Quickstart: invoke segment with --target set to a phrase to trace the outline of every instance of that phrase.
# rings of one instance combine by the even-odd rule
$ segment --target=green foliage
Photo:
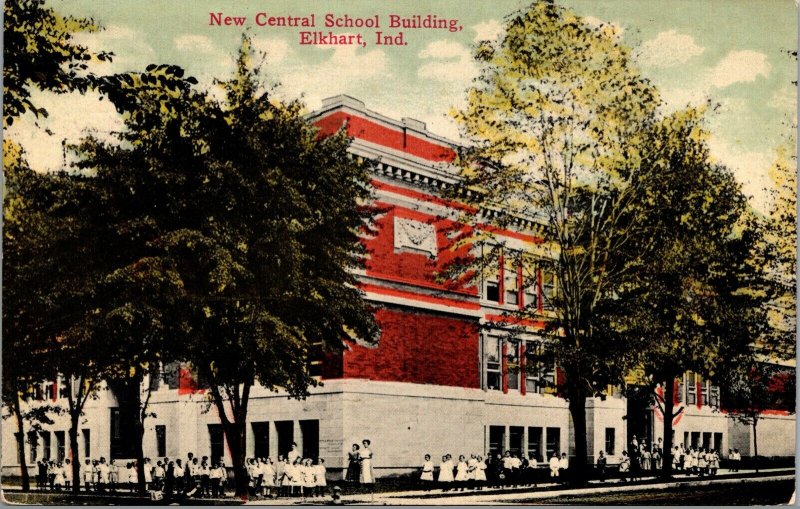
[[[30,110],[38,116],[47,116],[47,111],[31,102],[31,89],[36,88],[57,93],[64,93],[76,90],[82,92],[93,86],[96,77],[88,71],[88,63],[94,59],[101,61],[110,60],[113,54],[105,52],[93,52],[72,40],[72,35],[81,32],[95,32],[101,28],[90,19],[64,17],[45,5],[44,0],[20,0],[4,2],[3,96],[4,112],[4,125],[11,125],[14,119]]]
[[[312,343],[338,351],[349,336],[371,342],[378,331],[350,272],[363,262],[357,236],[369,212],[357,205],[369,196],[365,166],[347,156],[348,141],[342,134],[320,140],[302,116],[300,103],[279,103],[256,88],[256,72],[249,67],[249,42],[245,40],[234,78],[222,83],[226,99],[218,101],[191,87],[193,80],[171,66],[152,66],[148,72],[125,79],[107,97],[125,114],[124,144],[110,145],[89,139],[80,147],[85,167],[95,175],[93,181],[101,192],[101,210],[108,224],[117,268],[104,279],[109,292],[104,309],[107,323],[117,324],[114,334],[150,327],[153,338],[163,338],[151,350],[163,351],[170,342],[179,357],[193,362],[207,381],[230,389],[257,381],[269,388],[281,387],[300,397],[313,382],[306,365]]]
[[[690,110],[673,114],[654,126],[652,145],[659,148],[655,159],[645,162],[655,170],[638,198],[640,209],[636,221],[652,225],[659,236],[652,238],[640,238],[628,246],[632,251],[649,253],[647,257],[628,258],[635,261],[635,269],[619,280],[613,298],[605,301],[601,315],[608,335],[633,344],[645,379],[638,382],[648,385],[661,382],[689,370],[711,376],[722,367],[727,356],[745,350],[764,325],[764,317],[761,305],[768,291],[758,251],[761,229],[747,213],[746,200],[729,169],[711,163],[702,126],[702,112]]]
[[[629,219],[636,212],[632,201],[649,169],[641,165],[650,149],[643,141],[647,126],[653,122],[658,93],[630,62],[629,49],[620,44],[615,33],[608,27],[590,26],[572,12],[548,2],[536,2],[528,9],[508,17],[505,36],[496,47],[481,46],[475,56],[482,64],[481,75],[471,90],[468,109],[455,114],[475,148],[464,155],[466,160],[478,161],[464,169],[465,184],[478,207],[504,209],[498,222],[502,227],[518,216],[541,218],[548,238],[545,257],[538,262],[555,270],[561,291],[550,299],[557,315],[552,337],[561,365],[576,367],[566,392],[577,391],[575,397],[600,391],[620,376],[616,372],[625,353],[618,343],[607,342],[593,333],[592,314],[601,297],[609,293],[619,272],[627,267],[622,257],[622,245],[643,231],[639,224]],[[536,308],[526,309],[524,315],[539,314]]]

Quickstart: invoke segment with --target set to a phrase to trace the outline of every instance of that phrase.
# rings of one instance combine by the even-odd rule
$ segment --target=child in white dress
[[[316,485],[315,486],[315,496],[325,496],[327,485],[327,471],[324,462],[324,458],[318,458],[317,463],[314,467]]]
[[[422,471],[420,475],[420,479],[425,485],[429,484],[434,481],[433,475],[434,467],[429,453],[424,456],[424,462],[422,467]]]
[[[440,465],[440,469],[438,477],[438,482],[442,484],[442,489],[446,491],[449,489],[450,485],[454,480],[453,473],[453,466],[449,454],[447,454],[442,457],[442,461]]]
[[[456,471],[455,480],[457,488],[463,491],[465,488],[467,480],[467,475],[468,467],[466,461],[465,455],[460,455],[458,464],[456,466]]]

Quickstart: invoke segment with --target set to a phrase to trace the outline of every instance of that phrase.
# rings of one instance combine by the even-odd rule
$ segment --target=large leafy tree
[[[560,390],[568,398],[575,439],[575,460],[571,463],[572,479],[582,484],[587,476],[586,399],[604,390],[607,384],[620,379],[626,346],[599,334],[595,324],[596,307],[610,294],[617,280],[636,263],[622,258],[626,253],[640,259],[654,246],[645,244],[638,254],[624,248],[636,238],[652,238],[646,224],[631,219],[638,211],[637,199],[649,174],[647,133],[656,116],[657,92],[632,64],[629,49],[621,44],[613,27],[589,24],[572,12],[547,1],[539,1],[507,18],[504,34],[496,44],[488,41],[478,44],[475,55],[482,71],[470,90],[468,107],[456,115],[473,147],[467,152],[462,197],[483,209],[504,211],[485,215],[501,226],[513,224],[521,217],[540,218],[546,229],[545,257],[538,263],[552,266],[560,291],[549,297],[556,316],[549,333],[550,346],[565,374]],[[529,317],[538,313],[535,305],[515,314]]]
[[[33,172],[21,160],[6,166],[6,185],[4,201],[4,306],[3,329],[6,340],[3,357],[5,398],[10,398],[19,418],[19,394],[46,375],[64,377],[71,426],[69,431],[72,458],[78,460],[78,424],[87,400],[91,397],[113,351],[108,340],[94,333],[98,317],[95,310],[97,283],[102,276],[102,246],[97,232],[102,230],[102,225],[93,221],[96,203],[90,182],[86,179],[64,174],[43,175]],[[73,462],[73,481],[79,486],[78,461]]]
[[[770,291],[765,279],[763,258],[759,258],[761,230],[747,208],[747,201],[730,171],[711,162],[702,126],[703,112],[692,109],[671,115],[653,127],[651,145],[657,148],[656,159],[645,162],[655,170],[639,197],[641,208],[636,220],[650,225],[658,234],[658,244],[618,281],[612,298],[606,299],[600,308],[599,316],[608,336],[627,343],[637,353],[639,384],[648,388],[663,409],[664,462],[663,475],[671,476],[672,428],[676,379],[689,370],[718,380],[728,367],[728,359],[749,352],[749,344],[764,328],[763,302]],[[637,252],[650,240],[641,238],[627,247]],[[652,392],[659,384],[663,392]]]
[[[18,394],[41,374],[44,364],[30,354],[44,352],[36,336],[47,333],[39,328],[44,322],[49,327],[60,319],[47,314],[54,301],[42,284],[47,273],[37,260],[43,248],[61,232],[49,230],[52,226],[27,193],[42,183],[27,167],[19,146],[8,140],[3,141],[3,160],[7,178],[4,193],[4,293],[6,297],[3,324],[5,342],[4,355],[4,401],[16,410],[19,436],[24,438],[23,419],[20,413]],[[91,20],[64,16],[45,6],[43,0],[23,0],[4,3],[3,86],[4,127],[13,124],[15,119],[29,111],[38,116],[47,116],[47,111],[33,102],[31,92],[36,89],[62,93],[86,90],[96,83],[96,77],[88,71],[88,62],[93,59],[110,60],[111,53],[91,51],[71,40],[74,33],[95,31],[100,28]],[[23,490],[29,489],[27,468],[23,454],[22,471]]]
[[[187,85],[180,69],[153,65],[147,72],[109,88],[108,96],[126,118],[125,144],[112,145],[89,139],[81,146],[85,167],[92,169],[114,225],[130,225],[128,250],[147,256],[121,265],[111,278],[122,283],[117,316],[137,321],[142,309],[130,299],[133,287],[154,288],[158,298],[147,301],[163,317],[179,316],[186,323],[173,332],[173,342],[182,341],[186,349],[174,357],[190,361],[208,386],[210,402],[217,408],[233,461],[237,494],[246,495],[245,426],[251,391],[255,384],[301,398],[315,381],[307,363],[315,347],[340,350],[346,340],[376,341],[377,327],[356,286],[353,270],[362,265],[364,253],[358,238],[371,212],[361,205],[370,197],[365,165],[347,155],[348,141],[343,133],[321,139],[304,119],[299,102],[281,103],[260,87],[258,72],[252,68],[250,42],[244,37],[233,78],[220,83],[225,97],[217,100]],[[163,72],[176,79],[174,86],[151,76]],[[154,337],[164,336],[156,327]]]

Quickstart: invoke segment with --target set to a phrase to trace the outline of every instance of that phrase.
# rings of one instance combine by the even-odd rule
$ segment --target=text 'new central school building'
[[[474,224],[462,225],[466,205],[445,198],[443,192],[458,182],[454,143],[428,132],[423,122],[407,118],[397,121],[368,110],[363,103],[346,95],[325,99],[321,109],[308,117],[325,135],[347,126],[353,156],[371,161],[372,185],[381,212],[376,219],[376,234],[365,239],[370,256],[359,278],[366,297],[374,306],[382,334],[378,348],[351,345],[342,355],[320,357],[315,368],[323,384],[301,401],[257,387],[252,391],[247,429],[247,457],[275,457],[297,443],[303,457],[323,457],[332,475],[344,469],[350,445],[369,438],[374,452],[373,468],[378,477],[418,470],[425,453],[434,457],[510,450],[526,457],[532,451],[540,461],[562,451],[572,456],[573,431],[566,401],[553,389],[562,374],[556,365],[543,365],[536,354],[547,342],[538,334],[553,317],[546,298],[558,290],[555,276],[535,263],[536,256],[548,256],[546,228],[534,218],[521,219],[509,230],[489,226],[488,210],[471,210]],[[185,366],[163,366],[160,375],[150,377],[152,414],[145,422],[144,449],[148,457],[185,457],[187,452],[230,460],[216,410]],[[719,388],[688,372],[672,397],[681,411],[674,420],[675,442],[726,451],[737,447],[745,456],[752,453],[751,430],[729,418],[720,407]],[[629,398],[625,390],[610,388],[606,397],[587,400],[588,450],[593,460],[602,449],[615,464],[633,434],[653,442],[660,436],[662,415],[649,398]],[[78,438],[82,457],[131,459],[130,432],[125,405],[110,388],[88,403]],[[452,239],[466,228],[490,228],[507,250],[489,275],[463,286],[442,282],[436,275],[455,258],[474,248],[450,249]],[[19,472],[20,454],[25,454],[32,473],[38,459],[61,459],[69,455],[68,418],[56,415],[55,423],[16,437],[12,423],[3,425],[3,469],[10,474]],[[794,456],[795,419],[776,410],[763,416],[758,454],[765,456]],[[61,404],[71,382],[58,377],[38,386],[27,405]],[[538,310],[537,318],[524,323],[527,333],[510,335],[502,326],[487,328],[482,325],[502,322],[504,312],[525,306]],[[522,263],[515,252],[531,254],[533,262]]]

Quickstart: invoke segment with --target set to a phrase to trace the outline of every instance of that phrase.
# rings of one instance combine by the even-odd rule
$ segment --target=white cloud
[[[774,93],[767,105],[773,108],[787,112],[792,114],[796,114],[797,104],[797,91],[796,87],[787,86],[781,88]]]
[[[338,94],[347,94],[357,97],[384,93],[391,94],[393,90],[389,85],[395,81],[393,74],[394,70],[388,67],[388,57],[382,49],[366,51],[357,46],[337,46],[335,47],[317,47],[318,50],[330,53],[330,57],[319,64],[306,65],[289,58],[274,63],[268,56],[266,71],[280,82],[282,86],[278,93],[286,98],[295,99],[301,91],[306,93],[305,102],[312,109],[318,106],[321,99]]]
[[[715,66],[710,70],[707,79],[710,84],[718,88],[723,88],[735,83],[742,82],[754,82],[758,76],[768,77],[771,67],[766,55],[762,53],[750,50],[742,51],[731,51]]]
[[[709,99],[719,101],[718,91],[732,84],[742,82],[754,82],[758,76],[768,77],[771,67],[765,54],[749,50],[730,52],[715,65],[699,73],[693,81],[683,80],[680,86],[675,87],[661,86],[661,96],[668,106],[675,107],[681,107],[700,104]],[[768,105],[775,108],[785,109],[794,111],[794,90],[787,88],[776,93]]]
[[[292,54],[292,50],[289,42],[284,39],[272,37],[254,37],[252,42],[255,49],[266,54],[266,61],[272,64],[282,62],[286,60],[286,58]]]
[[[203,35],[185,34],[174,38],[175,49],[182,51],[190,51],[205,54],[211,54],[218,51],[209,37]]]
[[[772,162],[772,154],[747,150],[713,134],[708,143],[712,155],[716,160],[732,169],[736,178],[742,185],[742,192],[749,197],[751,205],[759,211],[768,212],[770,202],[768,190],[772,185],[769,175],[769,169]]]
[[[19,119],[4,134],[20,143],[25,150],[28,163],[35,171],[52,171],[63,169],[64,160],[62,152],[62,140],[73,143],[90,134],[105,140],[111,139],[114,133],[123,130],[122,120],[109,100],[100,100],[100,96],[96,92],[60,94],[33,90],[32,95],[33,102],[48,111],[48,118],[36,120],[30,112]]]
[[[419,54],[419,59],[429,60],[418,68],[417,75],[421,78],[442,81],[462,83],[466,85],[476,74],[478,70],[472,59],[470,51],[461,44],[445,40],[440,40],[429,43]]]
[[[658,34],[655,38],[647,41],[640,46],[638,54],[638,60],[643,66],[652,67],[672,67],[682,64],[695,57],[700,55],[704,52],[704,48],[696,44],[693,37],[685,34],[681,34],[674,30],[669,30]]]
[[[479,23],[471,27],[476,34],[473,40],[476,42],[487,40],[492,41],[497,40],[504,30],[503,25],[495,19],[490,19],[490,20]]]
[[[453,58],[453,57],[461,59],[470,57],[469,50],[459,43],[445,40],[440,40],[429,43],[419,54],[419,58]]]
[[[102,68],[101,72],[114,73],[141,70],[147,65],[155,62],[156,55],[154,50],[145,40],[143,33],[124,25],[117,25],[113,24],[108,26],[103,30],[93,33],[77,33],[73,35],[75,43],[84,45],[93,51],[110,51],[114,53],[113,61],[109,63],[93,63]]]

